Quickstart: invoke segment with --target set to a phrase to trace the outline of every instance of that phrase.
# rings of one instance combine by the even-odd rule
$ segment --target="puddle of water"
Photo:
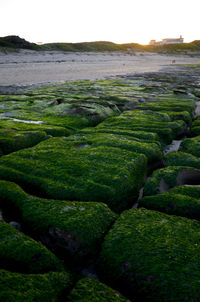
[[[142,187],[139,192],[139,196],[137,201],[133,206],[132,208],[138,208],[140,198],[141,200],[143,196],[144,187]]]
[[[196,106],[195,110],[194,115],[195,118],[199,116],[200,116],[200,101],[198,101],[197,103],[196,101]]]
[[[11,112],[3,112],[5,113],[0,113],[0,117],[7,117],[8,115],[8,117],[13,115],[13,113]]]
[[[77,148],[75,149],[79,149],[78,150],[86,148],[90,146],[89,144],[83,144],[75,147]]]
[[[171,144],[167,146],[166,147],[163,152],[164,154],[165,155],[169,153],[169,152],[178,151],[181,143],[183,139],[179,140],[173,140]]]
[[[24,120],[13,118],[12,121],[21,122],[29,124],[44,124],[44,122],[42,121],[38,121]]]

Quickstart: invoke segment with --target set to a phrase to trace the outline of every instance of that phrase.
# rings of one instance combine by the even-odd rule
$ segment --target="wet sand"
[[[173,65],[171,60],[176,60],[176,64],[184,64],[200,62],[200,57],[179,56],[151,54],[147,53],[126,54],[118,52],[108,53],[109,52],[101,53],[73,53],[53,51],[49,51],[39,52],[26,50],[22,50],[18,53],[10,53],[8,54],[0,53],[0,85],[25,85],[51,83],[79,80],[91,80],[100,79],[113,76],[147,72],[153,72],[158,71],[167,66]]]

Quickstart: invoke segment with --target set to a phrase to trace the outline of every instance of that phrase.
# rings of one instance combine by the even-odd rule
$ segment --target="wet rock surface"
[[[200,180],[199,125],[200,68],[196,65],[187,67],[176,66],[162,72],[123,76],[106,80],[70,82],[48,86],[10,87],[0,87],[0,223],[0,249],[1,269],[0,286],[3,290],[0,299],[7,301],[63,301],[69,298],[69,301],[127,301],[126,296],[132,301],[199,301],[199,259],[200,205]],[[68,273],[69,269],[73,273],[73,277]],[[87,274],[91,279],[84,278]],[[87,270],[92,267],[91,273]]]

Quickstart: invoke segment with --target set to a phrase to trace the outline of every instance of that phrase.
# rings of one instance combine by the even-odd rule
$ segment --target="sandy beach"
[[[146,53],[126,54],[118,52],[108,53],[81,53],[77,52],[75,53],[52,51],[47,51],[39,52],[27,50],[21,50],[16,53],[0,53],[0,85],[23,85],[52,83],[68,81],[83,80],[91,80],[100,79],[113,76],[138,73],[144,72],[157,71],[167,66],[173,65],[171,60],[175,60],[177,64],[182,64],[195,63],[200,61],[200,57],[162,55]]]

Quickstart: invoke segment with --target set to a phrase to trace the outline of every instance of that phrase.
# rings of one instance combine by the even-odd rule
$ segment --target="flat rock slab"
[[[119,212],[131,205],[138,195],[140,187],[142,186],[146,172],[146,157],[142,154],[140,154],[123,149],[103,146],[89,146],[86,148],[77,148],[76,142],[71,142],[64,138],[52,138],[41,143],[36,146],[25,150],[21,150],[6,156],[1,157],[0,166],[1,164],[0,179],[10,180],[18,183],[27,190],[29,188],[34,195],[39,195],[49,198],[77,201],[94,201],[103,202],[109,205],[112,210]]]
[[[200,300],[200,289],[199,285],[200,275],[200,260],[199,256],[200,250],[199,240],[200,232],[200,223],[194,220],[178,217],[144,209],[132,209],[122,213],[120,217],[115,223],[105,238],[100,257],[100,270],[104,280],[114,287],[122,290],[132,299],[136,298],[136,301],[152,301],[156,302],[165,301],[165,302],[172,301],[192,301],[196,302]]]

